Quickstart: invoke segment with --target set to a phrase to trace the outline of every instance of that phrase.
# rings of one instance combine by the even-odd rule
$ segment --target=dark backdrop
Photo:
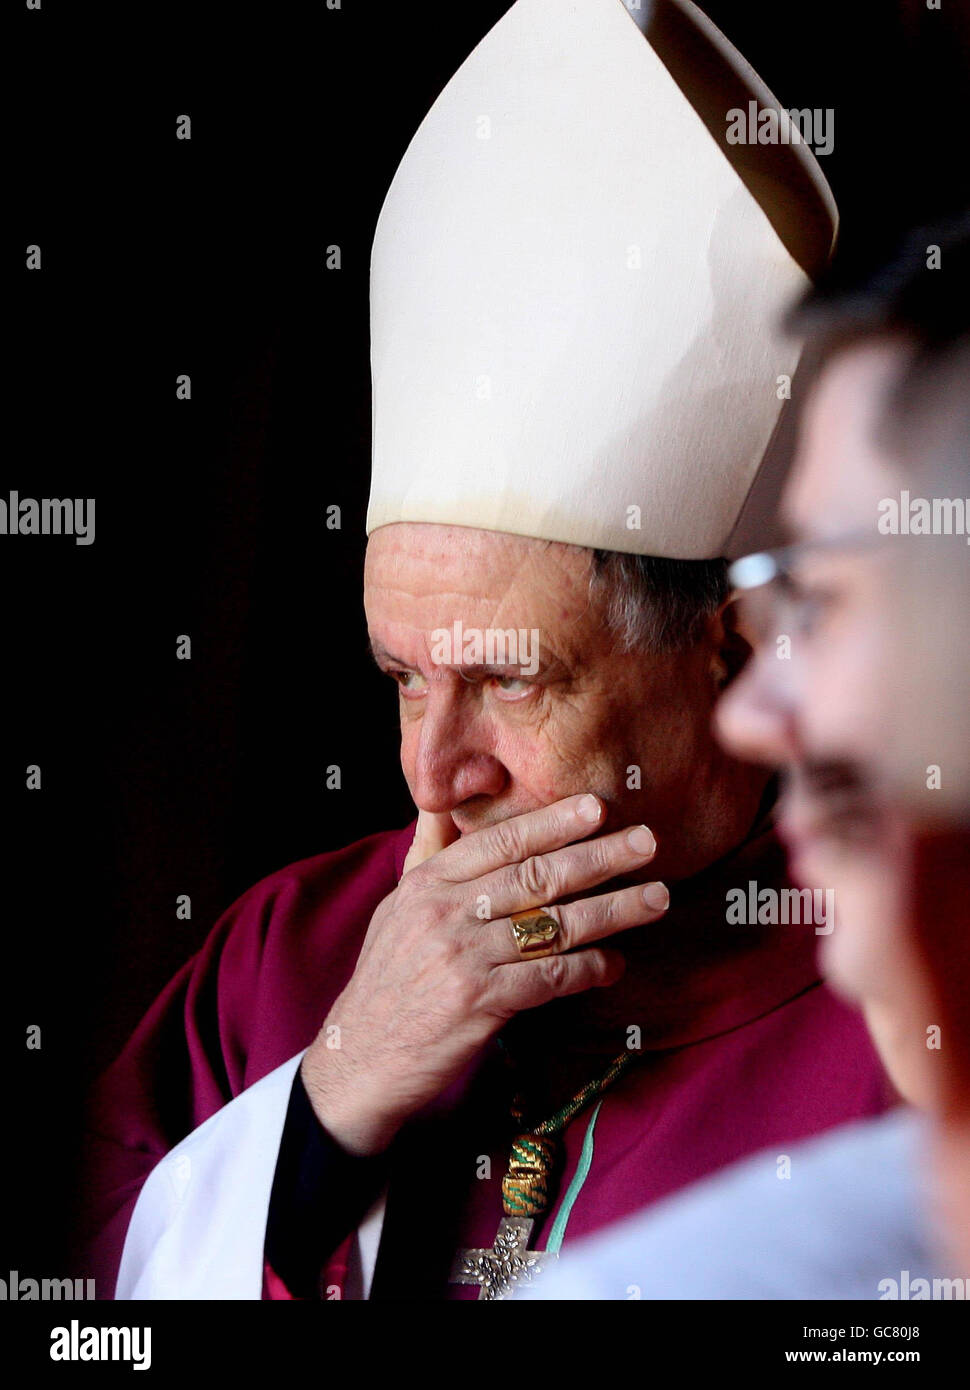
[[[252,882],[283,864],[408,820],[412,812],[396,757],[396,696],[367,658],[360,588],[369,453],[368,264],[373,225],[396,165],[433,98],[507,4],[311,2],[115,4],[49,0],[19,17],[8,255],[15,272],[29,243],[42,246],[43,270],[14,275],[19,299],[1,496],[96,497],[96,543],[82,548],[65,538],[0,537],[3,600],[4,998],[5,1222],[0,1274],[61,1275],[81,1088],[114,1055],[163,983],[198,946],[220,912]],[[964,198],[966,70],[957,40],[967,12],[951,0],[940,13],[883,0],[824,0],[780,6],[770,0],[711,0],[706,7],[789,107],[835,107],[835,149],[824,165],[842,205],[846,249],[867,252],[905,218],[937,211]],[[175,401],[177,374],[191,374],[192,401]],[[192,141],[175,140],[176,116],[191,115]],[[41,765],[42,790],[25,790],[26,765]],[[325,247],[341,245],[341,271],[325,270]],[[192,920],[176,920],[176,895],[191,895]],[[178,635],[192,637],[192,661],[175,660]],[[29,1024],[42,1026],[41,1050],[24,1048]],[[326,789],[326,767],[341,765],[342,789]],[[325,527],[327,506],[342,508],[342,530]]]

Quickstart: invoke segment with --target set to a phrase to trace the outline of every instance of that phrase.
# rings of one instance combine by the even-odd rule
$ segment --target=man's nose
[[[437,690],[430,692],[419,724],[411,781],[412,795],[419,808],[434,812],[450,812],[463,802],[475,796],[497,796],[508,784],[508,772],[495,753],[487,720],[449,692]]]
[[[799,761],[800,752],[797,734],[797,694],[791,676],[790,663],[777,656],[772,647],[756,653],[721,698],[715,710],[714,723],[715,731],[723,746],[731,753],[742,760],[781,768]]]

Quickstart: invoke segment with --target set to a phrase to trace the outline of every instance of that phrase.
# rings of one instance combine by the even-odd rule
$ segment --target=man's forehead
[[[456,600],[501,605],[507,602],[563,597],[585,591],[588,581],[590,552],[580,547],[481,529],[432,523],[402,522],[378,528],[369,537],[365,565],[365,588],[390,590],[414,599],[453,596]]]
[[[782,500],[783,521],[796,539],[835,536],[851,528],[876,528],[879,502],[894,485],[893,463],[877,439],[887,394],[904,360],[905,344],[888,336],[841,349],[827,361],[810,393],[800,424],[795,461]]]
[[[589,587],[591,553],[585,548],[495,532],[429,523],[396,523],[375,530],[369,539],[365,577],[365,606],[375,655],[379,646],[405,665],[426,658],[445,630],[463,668],[522,665],[518,656],[509,659],[507,633],[529,633],[529,663],[540,652],[543,664],[582,665],[596,643],[600,626],[592,614]]]

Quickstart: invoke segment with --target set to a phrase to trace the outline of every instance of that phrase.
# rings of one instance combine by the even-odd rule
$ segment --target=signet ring
[[[549,914],[545,907],[538,907],[511,914],[509,918],[513,938],[520,957],[524,959],[535,959],[556,953],[560,927],[559,922]]]

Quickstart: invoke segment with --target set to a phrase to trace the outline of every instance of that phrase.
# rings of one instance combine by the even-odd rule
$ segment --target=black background
[[[385,191],[414,130],[453,72],[508,4],[312,2],[108,4],[53,0],[17,16],[9,66],[19,89],[9,130],[7,249],[16,295],[0,496],[97,498],[95,544],[81,548],[65,537],[1,537],[4,850],[3,1110],[7,1124],[0,1275],[62,1276],[81,1088],[117,1051],[156,993],[243,889],[280,865],[407,821],[413,813],[397,760],[395,693],[369,662],[360,593],[369,454],[368,271],[371,236]],[[705,7],[788,107],[834,107],[836,151],[823,162],[843,212],[843,255],[869,255],[909,219],[923,220],[966,199],[967,6],[946,0],[941,12],[888,0],[816,0],[816,4],[712,0]],[[29,243],[42,246],[42,271],[18,271]],[[192,375],[192,401],[175,401],[177,374]],[[27,764],[42,766],[42,791],[25,790]],[[192,921],[176,920],[175,898],[191,894]],[[178,115],[192,116],[192,141],[175,140]],[[175,660],[178,635],[192,636],[192,661]],[[326,766],[341,765],[342,790],[326,790]],[[326,246],[341,245],[342,269],[325,269]],[[42,1049],[25,1050],[29,1024],[42,1026]],[[342,507],[342,530],[325,527],[330,504]]]

